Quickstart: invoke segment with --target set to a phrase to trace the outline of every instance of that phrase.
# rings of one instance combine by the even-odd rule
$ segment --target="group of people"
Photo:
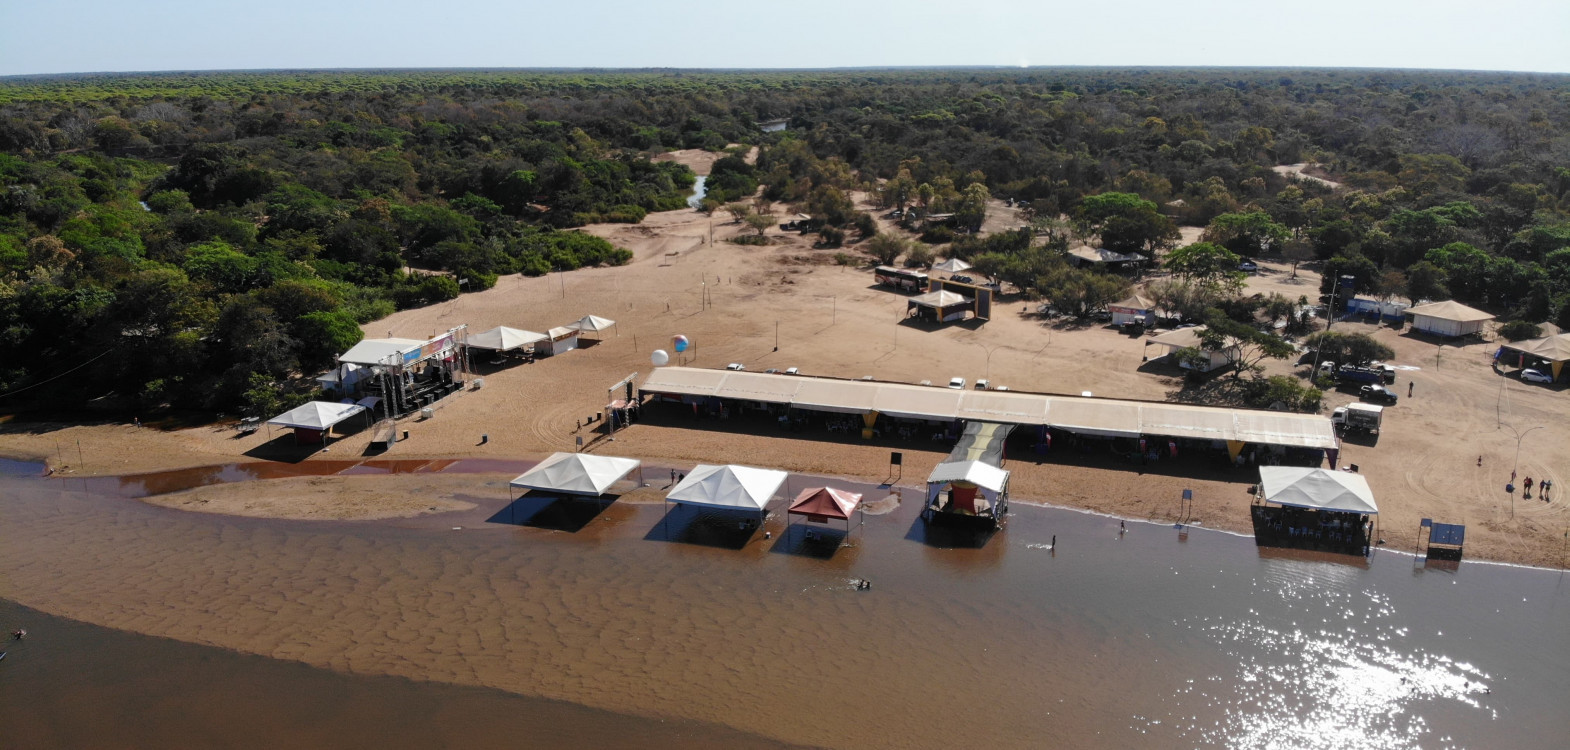
[[[1552,488],[1553,484],[1552,480],[1544,479],[1538,485],[1540,497],[1546,502],[1549,501],[1549,494]],[[1523,482],[1524,491],[1523,498],[1530,498],[1534,482],[1533,477],[1527,476]]]

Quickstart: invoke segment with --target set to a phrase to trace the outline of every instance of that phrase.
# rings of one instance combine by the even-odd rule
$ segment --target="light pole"
[[[972,342],[979,347],[983,348],[987,353],[985,361],[985,366],[984,379],[988,380],[990,385],[990,359],[993,353],[1003,345],[1000,344],[989,347],[978,342]]]
[[[1537,429],[1541,429],[1541,426],[1536,426],[1529,428],[1523,432],[1519,432],[1511,425],[1499,425],[1503,428],[1508,428],[1517,438],[1517,446],[1513,463],[1512,471],[1511,484],[1513,485],[1519,465],[1519,458],[1520,448],[1525,436]],[[1512,500],[1511,505],[1512,517],[1514,517],[1514,492],[1510,493]]]

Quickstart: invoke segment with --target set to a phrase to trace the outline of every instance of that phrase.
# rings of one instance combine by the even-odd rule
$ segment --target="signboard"
[[[902,452],[891,452],[891,465],[902,465]]]

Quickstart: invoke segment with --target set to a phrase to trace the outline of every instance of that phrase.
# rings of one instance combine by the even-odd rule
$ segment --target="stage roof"
[[[970,303],[972,300],[957,293],[946,290],[940,290],[923,294],[909,299],[907,304],[935,308],[943,308]]]
[[[971,269],[972,265],[963,260],[955,258],[949,258],[932,266],[932,270],[955,273],[965,271]]]
[[[792,514],[830,517],[847,520],[861,502],[862,494],[826,487],[804,489],[791,503],[788,512]]]
[[[346,419],[365,411],[367,407],[356,404],[346,404],[330,402],[313,401],[291,410],[269,420],[267,424],[293,428],[325,430]]]
[[[1378,508],[1366,479],[1359,474],[1328,469],[1279,466],[1264,466],[1259,469],[1264,500],[1278,505],[1364,514],[1378,514]]]
[[[1139,310],[1151,310],[1155,308],[1154,302],[1140,295],[1136,294],[1128,298],[1111,304],[1109,307],[1115,307]]]
[[[384,339],[363,339],[337,358],[339,362],[363,365],[378,365],[387,364],[386,360],[392,355],[423,346],[426,342],[421,340],[394,338]],[[392,364],[402,365],[401,360]]]
[[[683,396],[741,398],[820,411],[860,414],[876,411],[899,417],[944,421],[956,418],[1014,424],[1048,425],[1085,434],[1119,437],[1156,436],[1203,438],[1321,449],[1339,446],[1330,421],[1323,415],[1042,394],[1019,391],[970,391],[931,386],[678,367],[656,368],[640,387],[643,392]]]
[[[981,461],[941,462],[934,469],[927,479],[928,484],[944,484],[960,481],[967,482],[993,492],[1001,492],[1006,486],[1009,472],[1005,470]]]
[[[641,462],[635,459],[579,453],[557,452],[524,473],[510,481],[512,487],[585,495],[601,495],[611,486],[639,467]]]
[[[728,509],[761,510],[766,506],[788,476],[787,472],[736,465],[697,465],[667,495],[667,500],[684,504]]]

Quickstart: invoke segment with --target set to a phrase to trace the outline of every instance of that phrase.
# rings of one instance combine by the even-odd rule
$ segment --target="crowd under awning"
[[[878,413],[894,417],[935,421],[978,420],[1057,428],[1080,434],[1108,437],[1154,436],[1221,440],[1299,448],[1336,449],[1339,444],[1329,419],[1324,415],[1009,391],[956,390],[946,387],[679,367],[656,368],[639,388],[642,392],[698,402],[708,398],[739,398],[815,411],[864,415]]]

